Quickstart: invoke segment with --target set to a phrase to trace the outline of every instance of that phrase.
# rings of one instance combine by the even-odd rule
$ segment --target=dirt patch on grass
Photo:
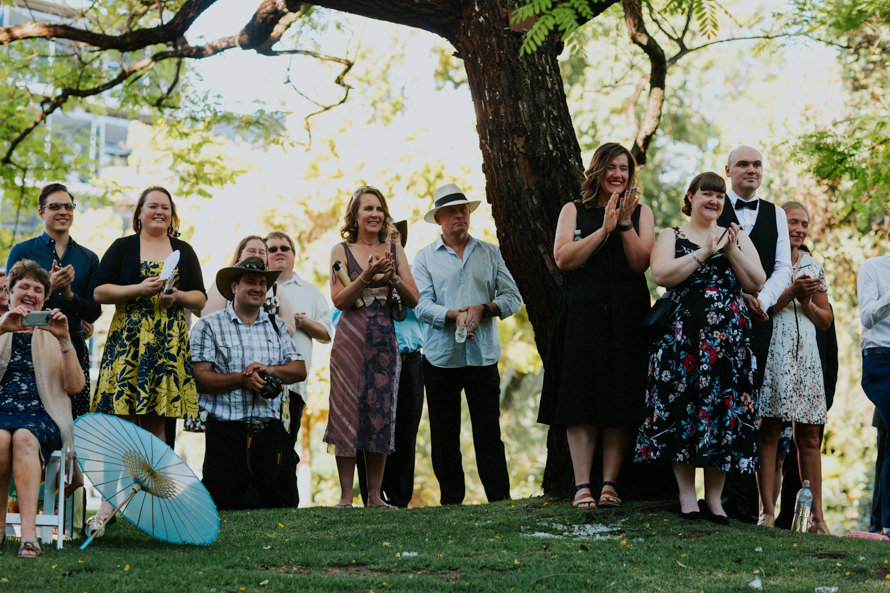
[[[302,565],[294,563],[283,563],[285,564],[275,566],[265,565],[261,566],[257,571],[266,571],[283,574],[310,574],[312,570]]]
[[[406,571],[384,570],[374,570],[364,565],[331,566],[313,570],[305,566],[294,563],[286,563],[275,566],[264,565],[259,570],[282,574],[325,574],[333,576],[343,576],[370,577],[375,578],[391,576],[403,576],[411,574],[418,576],[435,578],[447,582],[455,582],[459,580],[459,573],[455,571],[439,571],[411,570]]]

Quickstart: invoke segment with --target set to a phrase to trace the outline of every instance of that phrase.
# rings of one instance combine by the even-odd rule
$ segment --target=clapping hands
[[[382,256],[369,255],[367,269],[368,273],[376,280],[377,276],[381,275],[388,281],[394,273],[394,263],[390,252],[386,251]]]

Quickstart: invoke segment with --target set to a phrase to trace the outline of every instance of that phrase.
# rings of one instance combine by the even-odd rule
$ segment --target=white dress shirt
[[[305,313],[307,319],[315,321],[323,325],[329,336],[333,337],[334,332],[332,323],[330,306],[320,291],[312,284],[293,272],[292,277],[278,285],[288,299],[295,313]],[[297,352],[302,355],[305,361],[307,373],[309,373],[312,359],[313,340],[305,331],[297,327],[292,339],[294,345]],[[306,403],[307,385],[309,377],[307,374],[307,380],[287,386],[290,390],[299,394]]]
[[[864,262],[860,270],[857,281],[857,288],[862,328],[861,348],[882,347],[890,347],[890,255],[870,258]]]
[[[775,305],[782,292],[791,284],[793,271],[790,256],[790,241],[786,215],[784,210],[777,205],[775,209],[776,215],[777,239],[774,268],[772,273],[767,279],[758,296],[765,310]],[[735,210],[735,214],[739,221],[741,228],[750,236],[759,212],[759,199],[756,195],[750,200],[741,200],[745,202],[758,201],[758,207],[752,210],[745,208]],[[742,199],[729,188],[727,195],[731,206],[734,207],[736,200]]]

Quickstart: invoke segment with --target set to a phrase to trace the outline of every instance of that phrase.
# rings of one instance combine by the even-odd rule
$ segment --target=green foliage
[[[890,129],[890,70],[886,64],[890,52],[890,2],[886,0],[831,0],[817,4],[811,0],[799,0],[795,5],[795,21],[808,24],[810,34],[838,46],[838,56],[849,93],[846,114],[825,127],[803,136],[794,146],[800,160],[810,166],[814,174],[831,189],[833,213],[839,221],[853,224],[862,231],[882,222],[890,213],[886,196],[890,191],[890,152],[888,148],[888,133]]]
[[[527,32],[520,49],[520,55],[530,54],[540,48],[549,35],[555,31],[563,42],[567,41],[574,47],[579,47],[571,41],[572,36],[582,27],[595,19],[588,0],[533,0],[516,9],[511,16],[511,24],[516,25],[523,25],[528,22],[533,23]],[[643,0],[643,4],[650,12],[665,16],[685,15],[688,11],[693,17],[699,33],[709,40],[716,38],[719,31],[719,14],[724,11],[721,2],[717,0],[667,0],[660,2],[653,0]]]
[[[520,56],[532,53],[540,47],[551,32],[555,30],[561,34],[561,40],[565,41],[578,27],[582,23],[595,18],[587,0],[568,0],[555,3],[551,0],[534,0],[518,8],[511,16],[511,23],[517,25],[532,20],[533,24],[527,33],[520,50]]]

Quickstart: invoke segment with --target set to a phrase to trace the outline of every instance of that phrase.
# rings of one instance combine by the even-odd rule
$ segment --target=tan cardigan
[[[57,339],[46,330],[34,330],[31,347],[35,378],[38,392],[41,402],[50,417],[60,429],[63,447],[70,460],[74,451],[72,411],[70,398],[62,386],[62,375],[60,370],[62,363],[62,353]],[[13,332],[0,335],[0,380],[5,374],[11,357]]]

